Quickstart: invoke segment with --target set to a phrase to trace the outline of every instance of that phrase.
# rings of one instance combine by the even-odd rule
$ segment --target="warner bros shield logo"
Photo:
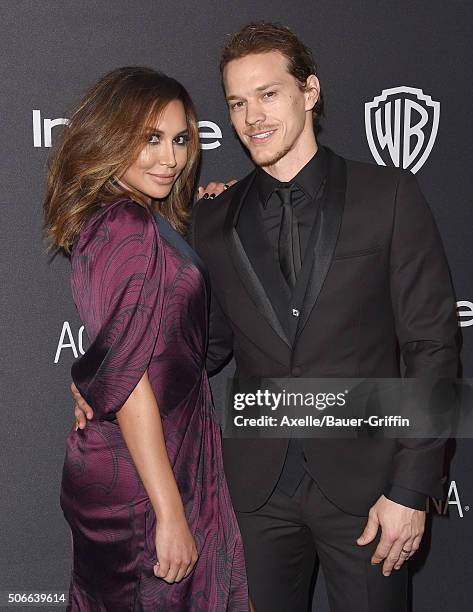
[[[393,165],[407,169],[415,173],[421,168],[427,159],[433,147],[438,131],[440,111],[440,103],[432,100],[429,95],[425,95],[421,89],[403,86],[383,90],[380,95],[375,97],[372,102],[365,103],[365,124],[367,139],[372,154],[378,165]]]

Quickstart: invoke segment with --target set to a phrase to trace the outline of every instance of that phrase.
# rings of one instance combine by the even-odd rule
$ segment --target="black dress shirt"
[[[271,244],[276,259],[278,259],[278,240],[281,215],[281,205],[278,195],[274,192],[275,188],[293,186],[292,203],[293,211],[298,224],[300,240],[301,256],[301,262],[303,262],[310,234],[318,209],[318,204],[323,195],[327,171],[326,153],[323,148],[319,148],[317,152],[292,180],[288,182],[280,182],[262,169],[258,167],[256,180],[259,202],[265,233]]]

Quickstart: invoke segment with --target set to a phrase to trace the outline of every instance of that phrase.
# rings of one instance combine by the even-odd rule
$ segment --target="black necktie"
[[[283,274],[290,288],[293,288],[296,282],[298,272],[300,271],[301,266],[299,236],[297,220],[293,216],[293,208],[291,200],[293,190],[293,186],[277,188],[274,191],[280,198],[282,205],[282,212],[278,244],[278,250],[280,266]]]

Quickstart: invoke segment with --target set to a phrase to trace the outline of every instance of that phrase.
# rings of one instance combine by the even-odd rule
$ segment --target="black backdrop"
[[[402,110],[400,128],[393,133],[395,158],[397,137],[406,132],[406,98],[412,101],[411,126],[424,117],[422,154],[430,140],[432,147],[416,174],[430,203],[442,234],[453,274],[464,341],[463,360],[465,377],[473,370],[473,292],[470,263],[473,258],[470,151],[471,129],[471,3],[465,0],[407,2],[330,0],[310,1],[176,1],[4,0],[0,5],[1,30],[0,155],[1,273],[0,400],[2,404],[0,438],[2,457],[0,476],[0,592],[67,591],[71,559],[69,530],[59,507],[59,488],[65,438],[74,418],[68,389],[70,365],[86,343],[69,291],[69,263],[62,257],[49,260],[42,241],[42,199],[49,139],[59,132],[54,120],[64,118],[85,88],[105,72],[120,65],[147,65],[166,71],[186,84],[196,103],[202,125],[203,158],[201,180],[239,178],[250,169],[250,163],[232,133],[219,83],[218,58],[224,35],[255,19],[278,20],[292,27],[315,52],[326,100],[326,114],[319,140],[347,157],[376,163],[366,137],[365,105],[383,94],[388,98],[377,105],[381,119],[387,103]],[[414,611],[471,610],[471,544],[473,514],[472,445],[469,439],[457,441],[443,503],[429,505],[429,527],[422,550],[412,562],[412,595]],[[321,580],[316,594],[321,612],[328,609]],[[226,371],[213,384],[218,404]],[[377,142],[387,130],[376,131],[374,116],[369,125]],[[434,106],[439,110],[436,139],[430,138],[435,129]],[[437,104],[431,105],[411,90],[419,90]],[[383,163],[393,163],[387,147],[382,152]],[[420,136],[412,135],[411,151]]]

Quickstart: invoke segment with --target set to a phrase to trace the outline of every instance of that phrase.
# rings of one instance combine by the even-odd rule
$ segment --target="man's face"
[[[312,115],[311,110],[315,104],[318,96],[318,82],[315,76],[309,78],[314,86],[305,91],[301,90],[296,80],[288,71],[286,58],[278,51],[252,54],[229,62],[224,69],[223,77],[226,96],[232,123],[243,144],[248,148],[254,162],[260,166],[271,166],[292,152],[297,156],[301,147],[309,134],[313,137]]]

